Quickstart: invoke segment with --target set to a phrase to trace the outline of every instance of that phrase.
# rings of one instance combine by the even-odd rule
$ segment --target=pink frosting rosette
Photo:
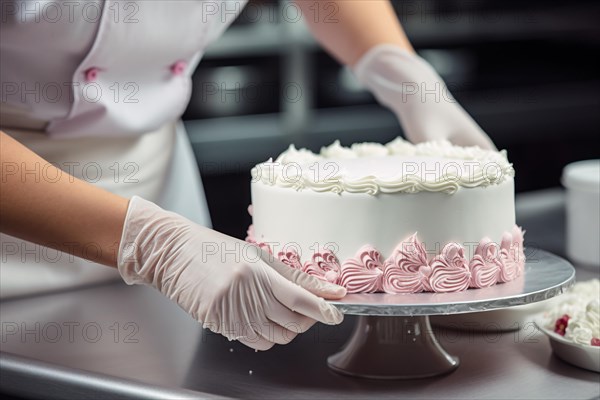
[[[349,293],[373,293],[382,290],[383,267],[380,253],[376,249],[369,245],[364,245],[357,253],[355,257],[347,260],[342,264],[339,284],[345,287]]]
[[[304,263],[303,271],[318,278],[333,283],[338,284],[340,276],[341,268],[338,259],[332,251],[327,249],[323,249],[313,254],[311,261]]]
[[[253,244],[264,250],[268,251],[269,254],[273,254],[272,250],[268,244],[263,242],[258,242],[255,237],[255,234],[253,225],[252,224],[248,227],[247,231],[247,235],[245,239],[246,242]],[[248,212],[252,217],[252,205],[248,205]]]
[[[500,282],[508,282],[517,278],[522,272],[525,263],[519,260],[521,257],[519,248],[522,247],[515,241],[512,233],[506,232],[503,235],[500,247],[500,259],[503,266],[500,272],[498,280]]]
[[[382,287],[385,292],[393,294],[404,293],[414,293],[431,290],[429,285],[428,278],[431,273],[431,268],[428,263],[427,256],[424,245],[418,239],[415,233],[396,248],[391,256],[385,261]]]
[[[480,288],[492,286],[497,283],[500,272],[503,267],[500,257],[500,249],[498,244],[493,242],[487,237],[480,241],[475,251],[475,253],[469,264],[469,268],[471,272],[471,276],[470,287],[475,288]]]
[[[446,244],[439,255],[428,261],[425,246],[418,239],[416,233],[398,245],[389,258],[382,262],[382,255],[372,245],[364,245],[353,257],[341,263],[330,249],[321,249],[313,255],[310,261],[303,263],[297,250],[293,248],[283,250],[277,253],[277,258],[291,268],[298,269],[325,281],[342,285],[351,293],[365,293],[384,292],[393,294],[406,293],[416,293],[424,291],[443,292],[463,291],[470,287],[475,288],[490,287],[497,283],[509,282],[524,274],[525,258],[523,243],[524,230],[515,225],[510,232],[505,232],[499,245],[486,238],[480,241],[470,261],[465,258],[465,249],[457,243]],[[256,241],[254,229],[250,224],[245,240],[273,254],[273,251],[267,243]],[[252,206],[248,210],[252,215]]]
[[[283,263],[287,265],[292,268],[302,270],[303,266],[300,257],[298,253],[295,249],[291,248],[290,249],[286,249],[278,253],[278,259]]]
[[[245,239],[247,241],[251,243],[256,243],[255,238],[255,236],[253,224],[250,224],[247,230],[247,235]],[[252,204],[250,204],[247,209],[248,213],[252,218],[253,215],[253,208]]]
[[[244,240],[249,243],[257,246],[262,249],[267,251],[270,254],[272,254],[272,250],[268,244],[263,242],[259,242],[255,240],[253,225],[250,225],[247,231],[247,236]]]
[[[254,227],[251,223],[248,227],[247,231],[247,235],[245,239],[247,242],[256,244]],[[247,210],[248,210],[249,215],[252,216],[252,212],[253,210],[252,205],[249,205]]]
[[[272,250],[268,244],[263,242],[249,242],[251,243],[266,251],[270,254],[273,254]]]
[[[513,239],[512,244],[516,249],[517,259],[516,259],[519,269],[519,276],[524,274],[525,261],[524,242],[524,232],[520,226],[514,225],[512,231],[512,237]]]
[[[252,243],[256,243],[255,238],[254,228],[252,224],[248,227],[247,231],[247,235],[245,239],[247,241]]]
[[[464,248],[460,245],[456,243],[449,243],[443,248],[441,253],[432,260],[431,265],[432,272],[429,281],[432,291],[437,292],[456,292],[466,290],[469,286],[471,279],[471,275],[467,261],[464,255]]]

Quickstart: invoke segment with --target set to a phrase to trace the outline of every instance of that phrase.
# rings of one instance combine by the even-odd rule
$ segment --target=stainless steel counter
[[[440,378],[406,381],[376,381],[350,378],[333,373],[326,366],[326,357],[339,349],[350,333],[354,319],[350,316],[338,327],[316,326],[287,346],[278,346],[267,352],[256,353],[240,344],[202,330],[186,313],[152,289],[116,283],[36,297],[0,302],[2,330],[0,362],[0,391],[20,396],[52,398],[213,398],[224,397],[301,399],[308,398],[459,398],[588,399],[600,396],[600,375],[566,364],[553,356],[548,341],[529,324],[517,332],[490,333],[463,332],[441,329],[436,333],[445,349],[461,358],[461,365],[456,372]],[[519,223],[527,230],[526,242],[559,254],[563,253],[564,229],[563,197],[560,190],[519,196],[517,206]],[[578,268],[577,280],[594,278],[594,273]]]

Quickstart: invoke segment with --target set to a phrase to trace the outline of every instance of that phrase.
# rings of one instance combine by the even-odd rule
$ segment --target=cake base
[[[455,370],[459,364],[458,358],[447,353],[438,342],[430,326],[428,315],[444,315],[482,311],[505,308],[542,301],[561,294],[574,283],[575,270],[569,262],[559,257],[538,249],[528,249],[532,254],[527,257],[524,274],[516,280],[488,288],[471,290],[458,293],[424,293],[400,295],[379,294],[353,294],[332,303],[346,314],[359,315],[354,331],[342,350],[328,358],[328,365],[334,371],[355,377],[379,379],[411,379],[438,376]]]
[[[432,377],[449,373],[455,370],[459,364],[459,358],[449,355],[440,345],[431,328],[428,316],[408,317],[392,317],[360,316],[357,321],[352,335],[342,350],[328,358],[328,366],[333,370],[339,373],[364,378],[387,379],[411,379]]]

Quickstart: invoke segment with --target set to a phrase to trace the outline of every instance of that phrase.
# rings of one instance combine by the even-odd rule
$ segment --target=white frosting
[[[357,158],[358,154],[353,150],[349,148],[341,146],[341,145],[338,139],[334,143],[329,146],[322,148],[320,154],[323,157],[333,159],[340,159]]]
[[[549,330],[554,331],[556,320],[567,314],[570,318],[565,332],[564,338],[579,344],[590,345],[592,338],[600,338],[600,308],[599,304],[600,280],[596,279],[575,284],[569,291],[560,297],[560,303],[544,315],[544,326]]]
[[[378,143],[356,143],[351,146],[351,150],[359,157],[383,157],[389,155],[389,151],[385,146]]]
[[[322,158],[307,149],[296,149],[292,143],[288,149],[279,156],[276,161],[277,163],[286,164],[293,163],[304,164],[308,164],[320,161]],[[273,162],[271,159],[267,163]]]
[[[338,140],[328,147],[322,148],[320,154],[316,154],[306,149],[297,149],[292,145],[275,160],[271,160],[257,165],[252,171],[253,182],[261,182],[267,185],[299,190],[310,189],[315,192],[352,193],[363,193],[374,195],[381,193],[416,193],[421,191],[454,193],[462,187],[466,188],[483,187],[512,180],[514,169],[508,161],[505,150],[500,152],[485,150],[478,147],[457,147],[446,141],[428,142],[415,145],[398,138],[388,144],[366,143],[354,144],[349,148],[341,146]]]
[[[256,181],[251,184],[253,209],[253,221],[256,239],[260,242],[272,242],[276,251],[280,251],[287,244],[297,243],[304,257],[313,253],[316,247],[331,243],[336,250],[336,254],[340,260],[352,257],[363,245],[370,244],[381,252],[384,257],[388,257],[397,244],[416,232],[432,255],[439,252],[444,244],[454,241],[465,245],[467,257],[472,257],[475,245],[486,236],[496,243],[500,243],[503,232],[510,232],[515,223],[513,178],[509,178],[501,184],[461,190],[450,196],[444,193],[424,192],[415,194],[399,193],[382,193],[376,197],[366,193],[319,193],[308,190],[299,192],[273,185],[266,185]]]
[[[402,155],[406,155],[408,156],[416,154],[416,147],[411,143],[399,137],[390,142],[385,145],[387,148],[390,154]]]

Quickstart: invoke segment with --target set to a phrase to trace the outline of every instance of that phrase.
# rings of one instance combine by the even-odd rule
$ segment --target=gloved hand
[[[320,297],[335,299],[343,297],[347,291],[343,288],[315,278],[281,263],[259,247],[195,224],[179,215],[162,209],[156,205],[139,197],[133,197],[129,204],[118,254],[118,269],[126,284],[149,284],[175,302],[206,328],[258,350],[267,350],[275,344],[289,343],[298,333],[306,331],[317,321],[329,324],[339,324],[343,319],[342,313]]]
[[[486,149],[495,149],[494,144],[478,125],[453,98],[442,79],[428,62],[416,55],[393,45],[378,45],[366,52],[353,67],[353,71],[359,81],[371,91],[380,103],[394,111],[400,122],[408,140],[414,143],[445,139],[457,145],[466,146],[476,145]]]

